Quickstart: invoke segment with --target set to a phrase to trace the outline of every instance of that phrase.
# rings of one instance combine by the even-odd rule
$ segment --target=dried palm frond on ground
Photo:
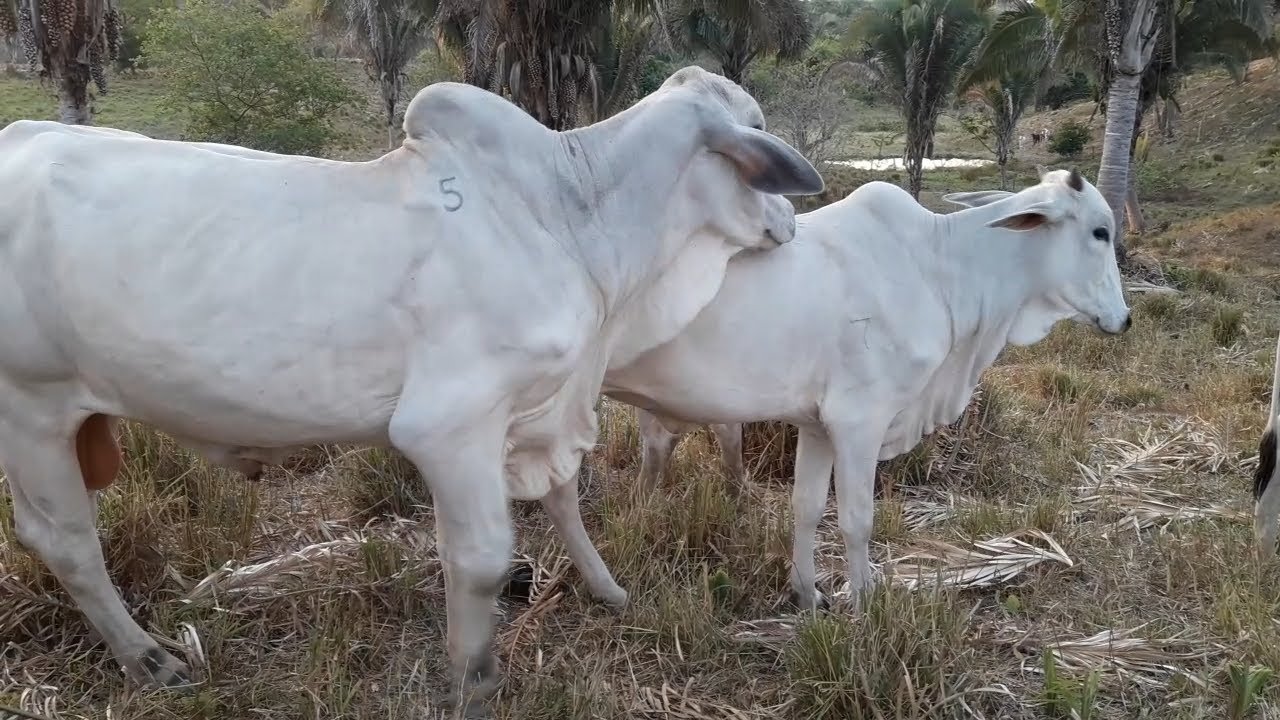
[[[780,652],[795,634],[797,621],[794,617],[781,617],[739,621],[730,629],[729,636],[737,643],[762,646],[775,651]]]
[[[667,720],[750,720],[775,717],[789,706],[789,702],[774,708],[754,708],[749,711],[736,708],[726,704],[694,697],[692,690],[693,678],[688,678],[683,688],[675,687],[665,681],[660,688],[644,687],[637,688],[629,717],[648,718]]]
[[[1074,500],[1074,506],[1082,513],[1100,518],[1112,517],[1105,530],[1124,529],[1142,530],[1181,519],[1216,518],[1247,523],[1250,514],[1227,503],[1206,504],[1186,494],[1154,485],[1172,474],[1181,475],[1192,472],[1216,473],[1232,460],[1218,434],[1211,430],[1193,428],[1185,421],[1164,437],[1156,437],[1149,427],[1137,444],[1116,438],[1107,438],[1099,443],[1117,458],[1096,468],[1077,462],[1077,469],[1087,483],[1073,489],[1081,495]]]
[[[921,548],[898,558],[887,560],[884,566],[885,576],[910,588],[936,582],[944,586],[965,587],[986,587],[1006,582],[1038,565],[1047,562],[1056,562],[1072,568],[1074,562],[1054,539],[1040,530],[1028,528],[998,538],[973,542],[968,548],[937,540],[922,540],[916,546]],[[1039,546],[1031,541],[1039,541]]]
[[[1104,531],[1131,529],[1137,531],[1183,519],[1195,519],[1216,518],[1239,522],[1249,522],[1252,517],[1249,513],[1225,503],[1197,507],[1193,498],[1177,492],[1130,483],[1114,482],[1099,488],[1093,487],[1077,488],[1092,492],[1075,500],[1075,505],[1083,512],[1105,516],[1120,515],[1117,519],[1110,521]]]
[[[409,551],[421,563],[433,562],[427,557],[434,547],[434,536],[417,531],[411,521],[402,521],[380,528],[380,533],[356,530],[337,538],[314,543],[255,564],[241,565],[234,561],[229,561],[195,585],[183,598],[183,603],[193,603],[219,595],[257,595],[271,597],[287,582],[313,582],[316,575],[336,573],[340,567],[359,573],[375,561],[365,551],[371,542],[389,542],[396,539],[396,552]],[[423,566],[415,563],[415,570]]]
[[[1036,637],[1023,632],[1015,641],[1006,636],[1005,643],[1017,646],[1015,650],[1024,656],[1023,670],[1038,673],[1042,671],[1038,660],[1044,651],[1053,653],[1056,666],[1060,671],[1073,674],[1084,674],[1094,670],[1113,677],[1148,684],[1163,684],[1173,675],[1183,675],[1195,681],[1185,668],[1186,663],[1204,661],[1220,653],[1220,649],[1193,637],[1188,629],[1168,637],[1143,638],[1136,635],[1144,626],[1127,629],[1107,628],[1087,637],[1069,640]]]
[[[901,511],[903,522],[906,528],[913,531],[919,531],[942,524],[952,519],[962,512],[978,505],[979,501],[974,498],[950,491],[930,488],[908,488],[907,492],[908,498],[903,501]]]
[[[1095,484],[1110,480],[1116,480],[1134,483],[1158,481],[1173,473],[1207,472],[1212,473],[1221,472],[1224,466],[1234,461],[1233,456],[1217,430],[1187,418],[1162,437],[1156,437],[1156,428],[1146,427],[1137,443],[1114,437],[1098,439],[1097,444],[1100,452],[1115,458],[1094,469],[1078,462],[1077,467],[1087,480]]]

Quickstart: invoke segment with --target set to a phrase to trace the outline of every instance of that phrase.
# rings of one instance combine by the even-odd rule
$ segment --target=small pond
[[[904,164],[901,157],[878,159],[854,159],[829,161],[833,165],[851,167],[858,169],[879,171],[886,170],[904,170]],[[930,170],[944,168],[957,168],[980,167],[994,164],[993,160],[965,158],[925,158],[923,162],[923,170]]]

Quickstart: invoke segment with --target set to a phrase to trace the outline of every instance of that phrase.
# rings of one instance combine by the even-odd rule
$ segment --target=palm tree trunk
[[[1142,211],[1136,189],[1136,165],[1131,164],[1129,173],[1128,188],[1125,203],[1125,211],[1129,233],[1142,234],[1145,230],[1145,217]]]
[[[931,134],[924,128],[909,128],[905,151],[906,158],[905,163],[908,175],[909,191],[914,198],[918,200],[922,189],[923,171],[923,161],[932,139]]]
[[[1166,140],[1174,140],[1176,133],[1177,125],[1180,115],[1176,102],[1174,98],[1167,98],[1164,102],[1164,111],[1161,126],[1161,132]]]
[[[1114,248],[1118,260],[1123,261],[1127,255],[1122,226],[1125,199],[1129,190],[1130,151],[1135,115],[1138,108],[1138,95],[1140,75],[1121,72],[1116,72],[1111,81],[1108,94],[1104,142],[1097,186],[1109,205],[1115,218],[1116,236],[1114,240]]]
[[[68,67],[64,68],[59,81],[59,119],[63,124],[92,125],[87,89],[90,81],[89,66],[78,63],[68,63]]]
[[[1145,114],[1154,101],[1147,98],[1142,97],[1140,91],[1139,105],[1134,119],[1130,144],[1130,160],[1125,201],[1125,214],[1127,222],[1128,232],[1138,234],[1145,231],[1145,219],[1141,209],[1136,187],[1137,179],[1137,164],[1136,151],[1139,139],[1141,135]]]

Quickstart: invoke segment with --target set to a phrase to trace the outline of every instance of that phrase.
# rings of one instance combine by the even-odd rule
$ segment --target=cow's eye
[[[1107,243],[1110,239],[1110,235],[1108,229],[1104,227],[1098,227],[1092,233],[1094,238]]]

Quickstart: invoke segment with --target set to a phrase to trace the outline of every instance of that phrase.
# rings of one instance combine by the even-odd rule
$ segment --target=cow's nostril
[[[1132,319],[1131,314],[1127,314],[1124,324],[1124,330],[1127,331],[1131,328],[1132,324]]]

